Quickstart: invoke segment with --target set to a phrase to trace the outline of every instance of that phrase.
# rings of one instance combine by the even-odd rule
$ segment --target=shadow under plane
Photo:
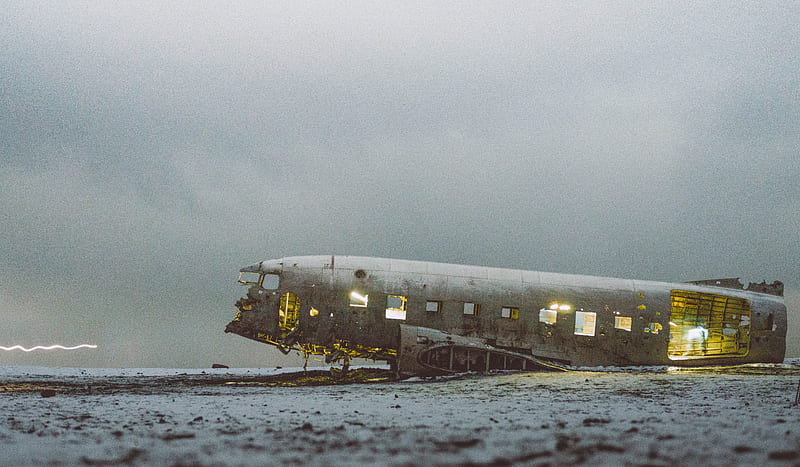
[[[675,366],[734,365],[749,363],[778,363],[784,360],[787,321],[782,282],[742,285],[737,278],[675,283],[647,281],[355,256],[299,256],[263,261],[241,269],[238,282],[248,287],[247,295],[235,303],[239,311],[225,330],[276,347],[285,353],[295,350],[309,355],[324,355],[328,363],[363,358],[388,362],[400,377],[494,370],[558,370],[578,366],[670,365]]]

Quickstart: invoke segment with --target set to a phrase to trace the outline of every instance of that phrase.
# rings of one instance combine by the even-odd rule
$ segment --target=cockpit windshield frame
[[[279,280],[280,276],[277,274],[268,274],[257,272],[253,272],[241,271],[237,282],[242,285],[251,286],[256,286],[268,290],[277,290],[279,287]]]
[[[253,286],[253,285],[261,287],[264,277],[264,273],[255,272],[251,272],[241,271],[238,278],[237,283],[244,285]]]

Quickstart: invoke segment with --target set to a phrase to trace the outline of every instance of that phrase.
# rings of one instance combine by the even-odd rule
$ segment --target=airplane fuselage
[[[377,258],[342,256],[303,256],[264,261],[242,269],[239,282],[250,286],[247,297],[236,303],[240,311],[225,331],[272,344],[284,351],[297,350],[310,354],[325,354],[329,359],[362,357],[390,361],[402,375],[447,371],[516,368],[521,357],[525,368],[538,361],[573,366],[664,365],[725,365],[758,362],[782,362],[785,350],[786,310],[782,297],[768,293],[690,283],[670,283]]]

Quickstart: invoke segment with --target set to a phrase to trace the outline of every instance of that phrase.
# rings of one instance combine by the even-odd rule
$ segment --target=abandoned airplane
[[[743,285],[736,279],[670,283],[353,256],[301,256],[263,261],[241,269],[238,282],[249,287],[247,295],[236,303],[239,312],[225,330],[276,347],[285,353],[295,350],[307,355],[324,355],[327,362],[364,358],[389,362],[399,376],[446,374],[469,371],[552,369],[588,366],[667,365],[679,366],[724,365],[784,361],[787,318],[782,282]]]

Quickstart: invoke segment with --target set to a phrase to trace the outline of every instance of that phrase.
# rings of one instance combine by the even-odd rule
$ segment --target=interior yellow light
[[[550,305],[550,309],[553,310],[558,310],[559,308],[559,307],[558,303],[554,303]]]
[[[563,311],[567,311],[571,309],[571,306],[569,305],[563,304],[558,307],[559,310]]]
[[[351,293],[351,297],[357,300],[362,302],[366,302],[367,301],[367,297],[362,295],[355,291],[352,291]]]
[[[310,316],[312,316],[313,317],[318,315],[319,314],[319,310],[316,310],[318,309],[312,307],[309,312]]]

